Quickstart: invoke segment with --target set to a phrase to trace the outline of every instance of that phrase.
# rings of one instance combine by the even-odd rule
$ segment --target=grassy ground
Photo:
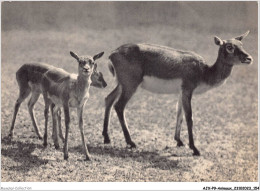
[[[77,28],[66,31],[56,30],[35,31],[21,30],[2,31],[1,102],[1,175],[2,181],[12,181],[16,182],[31,181],[45,182],[50,181],[181,181],[258,181],[258,143],[257,108],[258,102],[257,91],[258,87],[257,44],[257,33],[253,32],[244,40],[244,48],[254,57],[254,64],[250,66],[235,66],[231,76],[225,85],[210,91],[202,95],[195,95],[192,102],[193,108],[194,132],[195,144],[201,153],[201,157],[194,157],[191,150],[187,147],[188,141],[186,123],[183,124],[181,137],[186,146],[180,148],[176,147],[176,143],[173,139],[176,116],[175,106],[178,100],[178,95],[158,95],[139,89],[129,103],[126,112],[127,119],[132,137],[137,145],[137,149],[131,150],[127,149],[122,131],[114,111],[112,111],[111,120],[109,131],[112,142],[109,146],[103,144],[102,132],[104,109],[104,99],[114,88],[115,82],[107,67],[109,53],[120,45],[127,42],[149,42],[197,52],[207,60],[210,65],[214,63],[217,55],[217,48],[213,40],[214,34],[224,39],[242,34],[245,30],[230,31],[213,33],[208,30],[204,31],[192,26],[183,30],[170,25],[145,25],[141,24],[137,27],[133,26],[118,28],[87,29],[83,28]],[[39,61],[46,62],[73,72],[77,72],[77,63],[69,54],[70,49],[79,54],[89,54],[93,55],[101,51],[105,51],[104,57],[99,60],[99,70],[103,73],[108,85],[104,90],[94,88],[90,89],[90,98],[85,107],[84,118],[85,135],[92,160],[88,162],[83,161],[83,154],[80,135],[76,120],[76,110],[72,111],[71,116],[72,120],[69,141],[69,160],[64,162],[62,150],[55,150],[49,133],[49,146],[44,150],[41,140],[38,140],[32,126],[27,109],[27,100],[22,104],[16,120],[14,139],[10,140],[6,138],[10,127],[14,103],[18,95],[18,86],[15,79],[15,72],[23,63]],[[35,113],[41,132],[43,133],[44,120],[43,113],[43,101],[42,96],[35,107]]]

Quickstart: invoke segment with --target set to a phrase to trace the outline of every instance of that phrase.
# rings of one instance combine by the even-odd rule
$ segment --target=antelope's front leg
[[[70,125],[70,117],[69,108],[68,104],[64,104],[63,107],[64,108],[65,122],[66,129],[65,136],[64,151],[64,159],[67,160],[68,158],[68,137]]]
[[[182,99],[183,107],[185,114],[188,129],[189,141],[189,146],[193,151],[193,155],[195,155],[199,156],[200,154],[200,153],[196,147],[195,147],[194,143],[192,130],[193,126],[192,115],[191,100],[192,96],[192,92],[191,92],[188,90],[183,90],[182,95]]]
[[[82,104],[84,105],[77,108],[78,119],[80,132],[81,132],[82,144],[84,151],[85,157],[86,155],[86,160],[90,160],[90,156],[86,145],[84,137],[83,122],[83,118],[82,118],[84,106],[86,104]]]

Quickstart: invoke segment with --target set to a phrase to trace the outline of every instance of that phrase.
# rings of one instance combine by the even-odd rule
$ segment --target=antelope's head
[[[78,75],[80,76],[84,76],[87,78],[91,76],[91,78],[93,86],[100,87],[106,86],[106,84],[103,78],[103,77],[102,73],[97,71],[97,64],[95,61],[101,57],[103,56],[104,52],[102,52],[92,57],[90,56],[79,56],[73,52],[71,51],[70,53],[72,57],[76,59],[79,65],[78,66]],[[99,85],[96,85],[97,84]]]
[[[249,34],[249,31],[246,32],[246,33],[240,36],[233,38],[229,40],[222,40],[218,37],[216,37],[214,38],[215,42],[216,45],[220,46],[219,50],[219,54],[218,56],[220,60],[228,65],[229,65],[246,64],[251,64],[253,61],[253,59],[251,55],[246,52],[242,46],[243,45],[241,41]]]
[[[97,70],[97,65],[95,65],[94,68],[94,70],[91,76],[91,82],[92,80],[91,86],[97,87],[98,88],[104,88],[108,85],[107,84],[103,77],[103,74]]]

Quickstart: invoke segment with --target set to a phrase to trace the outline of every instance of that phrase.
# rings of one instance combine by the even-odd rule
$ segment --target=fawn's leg
[[[49,107],[51,103],[51,101],[47,98],[47,94],[45,93],[43,93],[44,100],[45,104],[44,114],[45,118],[45,125],[44,140],[44,144],[43,142],[44,147],[47,147],[47,143],[48,131],[48,121]]]
[[[90,156],[87,148],[84,136],[83,122],[83,118],[82,117],[83,113],[84,103],[83,106],[77,108],[78,119],[79,123],[79,128],[81,133],[82,143],[83,148],[85,156],[86,156],[86,160],[90,160]]]
[[[9,133],[9,137],[11,137],[12,139],[13,135],[14,127],[17,114],[19,109],[22,102],[27,98],[31,91],[29,87],[23,87],[25,88],[20,88],[19,96],[15,104],[14,110],[13,117],[10,130]]]
[[[64,111],[65,121],[66,130],[65,135],[64,150],[64,159],[67,160],[68,158],[68,139],[70,124],[70,115],[68,103],[66,104],[64,104],[63,107]]]
[[[57,122],[59,130],[59,134],[58,132],[60,139],[61,137],[61,139],[64,144],[65,140],[65,139],[62,132],[61,119],[61,110],[59,109],[57,113],[57,118],[58,118]]]
[[[54,143],[55,149],[59,149],[60,148],[59,146],[58,135],[58,131],[57,126],[59,122],[58,123],[59,118],[58,117],[58,113],[60,109],[59,107],[54,105],[54,108],[52,104],[51,109],[52,107],[53,125],[52,138]]]
[[[36,133],[38,135],[39,139],[42,139],[42,136],[40,132],[39,131],[37,123],[35,119],[34,113],[33,110],[34,106],[38,99],[40,95],[40,93],[38,93],[32,92],[31,98],[30,99],[28,103],[29,112],[32,122],[33,125]]]

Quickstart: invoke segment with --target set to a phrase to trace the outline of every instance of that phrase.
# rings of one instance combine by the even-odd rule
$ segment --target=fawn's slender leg
[[[31,97],[28,103],[29,113],[32,120],[32,123],[36,133],[38,135],[39,139],[42,139],[42,136],[40,132],[39,131],[37,123],[35,119],[34,113],[33,110],[34,106],[38,99],[40,95],[40,93],[32,93]]]
[[[102,135],[104,136],[104,142],[105,144],[109,144],[110,143],[110,139],[108,133],[108,129],[110,117],[111,109],[114,103],[120,92],[120,88],[118,84],[115,89],[105,98],[105,103],[106,107],[105,110],[104,122]]]
[[[52,111],[53,121],[53,127],[52,138],[54,143],[55,149],[59,149],[60,148],[59,146],[58,135],[58,131],[57,126],[59,122],[57,121],[59,120],[58,117],[58,112],[60,109],[57,105],[56,107],[53,103],[51,107],[52,109],[53,107]],[[54,105],[54,107],[52,106]]]
[[[90,160],[90,156],[87,148],[84,136],[83,121],[82,114],[83,116],[84,103],[83,106],[78,107],[77,110],[78,118],[80,133],[81,131],[82,144],[85,156],[86,156],[86,160]]]
[[[57,112],[57,119],[58,117],[57,121],[59,129],[59,134],[58,132],[60,139],[61,137],[61,139],[64,144],[65,140],[65,139],[62,132],[61,119],[61,111],[59,107],[59,110]]]
[[[64,150],[64,159],[67,160],[68,158],[68,139],[70,124],[70,115],[69,108],[68,104],[64,104],[63,106],[65,118],[65,122],[66,130],[65,135]]]
[[[19,109],[22,102],[27,98],[31,91],[29,87],[23,87],[25,88],[20,88],[20,91],[19,96],[15,104],[14,109],[13,117],[10,130],[9,133],[9,137],[13,137],[14,126],[17,114]]]
[[[123,87],[121,94],[118,100],[115,104],[114,106],[122,128],[125,138],[127,144],[131,146],[131,148],[135,148],[136,146],[134,142],[132,140],[129,131],[127,123],[125,118],[125,114],[124,112],[126,105],[132,96],[134,94],[137,87],[138,86],[130,88],[128,85],[128,87],[124,86],[126,87]]]
[[[188,129],[189,141],[189,146],[193,151],[193,155],[200,155],[199,151],[197,149],[194,144],[192,129],[193,128],[192,113],[191,103],[192,93],[190,90],[183,90],[182,95],[182,99],[183,107],[185,114]]]
[[[51,102],[47,97],[45,93],[43,93],[44,100],[45,104],[44,114],[45,118],[45,124],[44,139],[44,144],[43,142],[44,147],[47,147],[47,143],[48,131],[48,121],[49,107]]]
[[[181,95],[180,93],[179,98],[177,105],[177,119],[176,126],[175,137],[174,137],[177,142],[177,146],[182,146],[184,145],[180,138],[181,126],[183,119],[183,113],[182,109],[183,111],[182,100],[182,93]]]

